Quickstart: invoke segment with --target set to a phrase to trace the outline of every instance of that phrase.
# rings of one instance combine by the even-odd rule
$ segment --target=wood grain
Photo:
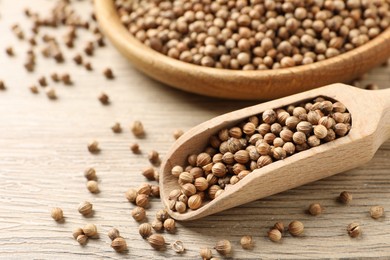
[[[121,23],[112,1],[102,0],[95,0],[96,12],[101,26],[106,35],[112,40],[114,46],[133,63],[136,68],[153,78],[174,87],[194,93],[221,98],[253,100],[264,100],[282,97],[325,85],[340,82],[348,82],[377,65],[383,63],[390,55],[390,29],[361,47],[333,58],[307,65],[275,70],[253,71],[226,70],[199,66],[170,58],[149,48],[133,37]]]
[[[23,66],[27,44],[16,39],[9,30],[10,26],[18,21],[27,34],[30,25],[22,13],[23,7],[28,6],[43,13],[52,7],[53,2],[48,0],[22,1],[1,0],[0,5],[0,79],[4,80],[9,89],[0,93],[0,259],[164,259],[197,259],[199,247],[212,246],[218,239],[225,238],[232,241],[234,252],[231,258],[240,259],[295,259],[372,257],[386,259],[390,258],[390,192],[390,141],[382,145],[371,161],[359,168],[192,222],[179,223],[176,235],[164,234],[169,242],[179,239],[183,241],[188,251],[181,257],[169,249],[156,253],[138,234],[138,224],[129,216],[133,206],[126,201],[123,193],[130,187],[136,187],[145,181],[139,170],[149,165],[145,154],[152,149],[156,149],[164,156],[173,142],[172,131],[178,128],[187,130],[204,121],[223,113],[256,104],[255,102],[234,102],[202,97],[178,91],[151,80],[139,72],[110,45],[97,51],[92,61],[94,72],[88,72],[74,64],[71,57],[82,49],[84,41],[90,40],[87,36],[79,35],[80,47],[66,52],[67,62],[59,67],[51,60],[45,60],[39,54],[37,60],[37,72],[32,74],[25,72]],[[48,76],[53,70],[60,73],[70,72],[76,84],[68,87],[48,81],[56,89],[59,99],[54,101],[49,100],[42,91],[37,95],[30,94],[28,87],[42,75]],[[280,220],[286,223],[294,219],[300,219],[305,225],[305,237],[293,238],[287,235],[280,244],[271,243],[266,237],[266,232],[273,223]],[[73,229],[89,222],[96,223],[101,234],[101,239],[91,241],[84,247],[80,247],[71,235]],[[107,231],[114,226],[118,228],[129,243],[129,252],[123,255],[115,253],[110,247]],[[94,166],[97,171],[101,193],[95,196],[87,192],[82,171],[89,166]],[[373,70],[364,82],[376,82],[383,88],[390,87],[390,69],[381,67]],[[129,131],[130,122],[137,119],[143,120],[147,133],[146,139],[136,140]],[[353,221],[359,221],[363,226],[363,236],[359,239],[352,239],[345,233],[346,226]],[[91,218],[84,218],[77,211],[78,204],[84,200],[89,200],[95,205],[95,215]],[[369,218],[368,211],[371,205],[384,205],[387,214],[385,218],[376,221]],[[325,208],[324,214],[318,217],[311,217],[304,212],[312,202],[320,202]],[[353,193],[354,199],[350,206],[342,206],[334,200],[343,189]],[[242,235],[253,235],[256,244],[254,250],[246,251],[240,248],[239,240]],[[50,219],[50,209],[56,205],[64,209],[65,223],[59,224]],[[97,155],[89,154],[86,147],[87,142],[95,138],[101,143],[102,152]],[[154,199],[147,214],[149,221],[153,219],[156,211],[162,207],[161,201]],[[91,9],[89,1],[76,1],[77,10],[88,16]],[[107,66],[111,66],[116,76],[115,80],[108,82],[100,72]],[[104,90],[112,100],[111,106],[102,106],[96,98]],[[135,156],[129,150],[128,145],[134,141],[139,141],[143,154]],[[110,127],[117,119],[123,124],[124,132],[120,134],[113,134]],[[12,43],[17,56],[8,59],[3,49]]]

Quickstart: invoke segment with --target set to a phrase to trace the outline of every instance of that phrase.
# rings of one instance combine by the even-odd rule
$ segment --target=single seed
[[[115,228],[111,228],[113,229],[110,229],[108,233],[108,237],[112,240],[113,240],[120,236],[119,230]]]
[[[296,236],[300,236],[304,231],[304,226],[302,222],[298,221],[293,221],[289,224],[288,228],[288,232],[289,231],[291,235]]]
[[[104,76],[108,79],[113,79],[114,77],[114,75],[111,69],[110,68],[106,68],[103,72]]]
[[[120,133],[122,130],[121,126],[119,122],[115,122],[113,126],[111,128],[114,133]]]
[[[184,131],[180,129],[176,129],[173,133],[173,136],[175,140],[176,140],[181,137],[184,133]]]
[[[51,74],[51,78],[54,82],[58,82],[60,79],[57,73],[53,73]]]
[[[100,151],[99,144],[96,140],[94,140],[90,142],[87,147],[90,153],[98,153]]]
[[[51,216],[55,221],[59,222],[63,220],[63,212],[61,208],[56,207],[51,210]]]
[[[84,234],[83,230],[79,227],[75,229],[74,228],[72,235],[74,238],[74,239],[78,239],[76,238],[80,235],[84,235]]]
[[[156,219],[156,220],[153,221],[151,225],[152,225],[152,228],[156,231],[161,231],[163,228],[163,223],[160,221]]]
[[[85,245],[87,243],[88,239],[88,237],[86,235],[82,234],[78,236],[77,237],[76,239],[77,241],[80,245]]]
[[[100,102],[104,105],[105,105],[109,104],[110,100],[109,102],[109,96],[107,94],[103,93],[102,92],[98,98]]]
[[[86,170],[85,168],[84,175],[85,176],[87,180],[97,180],[96,172],[94,168],[87,168]]]
[[[76,57],[75,55],[73,59],[74,61],[77,65],[81,65],[83,62],[82,56],[79,54],[76,55]]]
[[[384,214],[384,207],[380,206],[374,206],[370,208],[370,216],[375,219],[377,219],[383,216]]]
[[[273,229],[277,229],[278,230],[282,233],[284,232],[285,228],[283,222],[276,222],[273,227]]]
[[[317,203],[314,203],[310,205],[308,210],[311,215],[316,216],[317,216],[321,214],[323,209],[322,209],[321,205]]]
[[[39,84],[43,87],[47,86],[47,82],[45,77],[43,76],[38,79]]]
[[[92,64],[90,62],[86,62],[84,65],[85,69],[89,71],[92,71],[93,69]]]
[[[93,224],[86,224],[83,229],[84,234],[89,237],[92,237],[97,236],[98,232],[97,231],[97,227]]]
[[[251,249],[253,246],[253,241],[252,236],[243,236],[240,241],[240,243],[243,249]]]
[[[79,213],[85,216],[86,216],[90,215],[93,211],[93,206],[90,202],[86,201],[80,203],[78,209]]]
[[[282,234],[280,230],[273,228],[275,229],[271,229],[268,233],[268,237],[271,241],[275,242],[279,242],[281,240],[282,236]]]
[[[14,56],[14,52],[12,47],[10,46],[6,48],[6,52],[8,56]]]
[[[132,216],[135,220],[139,222],[143,220],[146,216],[146,213],[144,208],[142,207],[136,206],[138,207],[135,207],[132,211]]]
[[[361,235],[362,231],[359,223],[352,223],[347,226],[347,231],[350,236],[350,237],[355,238]]]
[[[159,250],[163,249],[165,246],[165,240],[163,236],[159,234],[152,234],[152,235],[147,238],[147,239],[149,243],[154,249]]]
[[[111,243],[111,247],[117,252],[123,252],[127,250],[127,244],[124,238],[120,237],[118,237],[114,239]]]
[[[217,252],[224,256],[228,255],[230,254],[232,249],[230,241],[225,239],[217,242],[214,248]]]
[[[149,205],[148,195],[144,194],[138,194],[136,198],[136,202],[135,200],[137,206],[145,208]]]
[[[37,86],[33,85],[29,87],[30,91],[35,94],[39,93],[39,90]]]
[[[99,193],[99,189],[97,181],[93,180],[89,180],[86,185],[88,190],[92,193]]]
[[[153,165],[159,164],[160,161],[159,154],[157,151],[153,150],[151,151],[150,151],[148,155],[148,160],[149,158],[150,163],[155,164]]]
[[[339,197],[339,201],[344,204],[349,204],[352,200],[353,199],[352,194],[348,193],[350,192],[344,191],[340,193]]]
[[[141,137],[145,135],[144,127],[141,121],[137,120],[135,121],[134,121],[132,125],[131,130],[134,135],[135,136],[137,137]]]
[[[130,150],[135,154],[141,153],[140,152],[139,144],[137,143],[132,143],[130,146]]]
[[[61,81],[66,85],[72,85],[72,81],[70,75],[68,73],[64,73],[66,74],[61,75]]]
[[[149,237],[152,233],[152,228],[151,224],[147,223],[142,223],[139,227],[139,234],[144,238],[145,238]]]

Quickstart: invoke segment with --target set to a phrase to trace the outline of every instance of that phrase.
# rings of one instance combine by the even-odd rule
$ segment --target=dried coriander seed
[[[93,141],[89,142],[87,147],[89,152],[92,153],[98,153],[100,151],[99,144],[96,140],[91,140]]]
[[[151,224],[147,223],[142,223],[139,227],[139,234],[144,238],[145,238],[149,237],[152,233],[152,228]]]
[[[345,204],[349,204],[352,200],[353,199],[352,194],[348,193],[350,192],[344,191],[340,193],[339,198],[338,198],[341,203]]]
[[[73,84],[70,76],[68,73],[66,73],[62,75],[61,76],[60,78],[62,82],[66,85],[71,85]]]
[[[373,219],[377,219],[383,216],[384,214],[384,207],[380,206],[374,206],[370,208],[370,215]]]
[[[176,227],[175,220],[170,218],[169,218],[165,220],[163,224],[165,230],[172,233],[175,232]]]
[[[139,144],[138,143],[134,143],[130,145],[130,150],[135,154],[141,153],[140,152]]]
[[[285,228],[283,222],[276,222],[273,227],[273,229],[277,229],[278,230],[282,233],[284,232]]]
[[[78,236],[77,237],[76,239],[77,241],[80,245],[85,245],[88,241],[88,237],[86,235],[82,234]]]
[[[29,87],[30,91],[34,94],[38,94],[39,92],[39,90],[37,86],[33,85]],[[0,88],[1,90],[1,86]]]
[[[103,93],[102,92],[98,98],[100,102],[104,105],[108,105],[110,103],[109,98],[109,96],[107,94]]]
[[[114,77],[114,75],[111,69],[109,68],[105,68],[107,69],[104,69],[103,73],[106,78],[109,79],[113,79]]]
[[[211,259],[212,255],[212,253],[211,249],[206,247],[207,248],[201,248],[200,251],[200,255],[203,260],[207,260]]]
[[[176,140],[184,134],[184,131],[180,129],[176,129],[173,133],[173,136],[175,140]]]
[[[112,240],[113,240],[120,236],[119,230],[115,228],[111,228],[113,229],[110,229],[108,233],[108,237]]]
[[[356,222],[349,224],[347,227],[347,231],[350,236],[350,237],[355,238],[361,235],[362,231],[359,223],[354,223]]]
[[[282,236],[282,234],[280,230],[273,228],[275,229],[271,229],[268,233],[268,238],[273,242],[279,242],[281,240]]]
[[[154,179],[155,173],[155,171],[153,167],[147,167],[142,170],[142,175],[149,180],[154,180],[155,178]]]
[[[163,222],[156,219],[156,220],[153,221],[151,225],[152,225],[152,228],[156,231],[161,231],[163,228]]]
[[[47,82],[45,77],[43,76],[39,78],[38,81],[39,83],[42,87],[46,87],[47,86]]]
[[[321,214],[323,209],[321,205],[317,203],[314,203],[310,205],[308,210],[311,215],[316,216],[317,216]]]
[[[85,176],[87,180],[97,180],[97,177],[95,169],[90,167],[90,168],[85,169],[84,173],[84,177]]]
[[[127,244],[124,238],[120,237],[118,237],[114,239],[111,243],[111,247],[117,252],[123,252],[127,250]]]
[[[165,240],[163,236],[159,234],[152,234],[152,235],[147,238],[147,239],[149,243],[154,249],[159,250],[163,249],[165,246]]]
[[[148,153],[148,158],[150,162],[150,163],[154,164],[158,164],[160,162],[159,153],[157,151],[153,150]]]
[[[253,241],[252,236],[243,236],[240,241],[240,243],[243,249],[251,249],[253,246]]]
[[[289,231],[291,235],[295,236],[299,236],[303,234],[304,230],[304,226],[302,222],[298,221],[295,220],[290,223],[288,227],[288,231]]]
[[[169,215],[166,209],[162,209],[156,212],[156,219],[163,222],[168,219]]]
[[[217,242],[214,248],[220,254],[225,256],[230,254],[232,249],[232,248],[231,244],[229,240],[224,239]]]
[[[93,180],[89,180],[86,185],[88,190],[92,193],[94,193],[95,194],[100,192],[97,181]]]
[[[137,137],[141,137],[145,135],[144,127],[141,121],[137,120],[135,121],[134,121],[132,125],[131,130],[134,135],[135,136]]]
[[[97,228],[94,224],[86,224],[83,229],[84,234],[88,237],[92,237],[97,236],[98,233]]]
[[[85,216],[86,216],[90,215],[93,211],[93,206],[90,202],[86,201],[80,203],[78,209],[79,213]]]
[[[84,234],[83,230],[79,227],[77,229],[76,227],[73,231],[72,236],[75,238],[73,239],[78,239],[76,238],[80,235],[84,235]]]
[[[51,216],[55,221],[59,222],[63,220],[63,212],[61,208],[55,207],[56,208],[52,208],[51,212]]]
[[[136,205],[140,207],[145,208],[149,205],[149,201],[148,198],[149,196],[145,194],[138,194],[136,198]]]
[[[143,220],[146,216],[146,213],[144,208],[142,207],[136,206],[138,207],[135,207],[132,211],[132,216],[135,220],[139,222]]]
[[[46,89],[46,94],[48,98],[53,100],[56,99],[57,99],[57,97],[56,92],[54,88],[53,88],[50,87]]]
[[[111,126],[111,128],[114,133],[118,133],[122,132],[122,130],[121,126],[119,122],[115,122],[114,125]]]
[[[76,54],[73,58],[73,60],[77,65],[81,65],[83,63],[83,59],[81,55],[80,54]]]

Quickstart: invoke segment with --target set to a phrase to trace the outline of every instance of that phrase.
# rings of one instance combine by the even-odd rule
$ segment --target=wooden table
[[[31,25],[21,10],[26,6],[42,12],[52,7],[52,2],[47,0],[23,1],[1,0],[0,5],[0,79],[4,80],[8,88],[0,94],[0,258],[29,259],[77,259],[82,258],[103,259],[158,259],[165,258],[190,259],[199,258],[199,247],[212,247],[217,240],[225,238],[233,242],[233,258],[245,259],[272,258],[293,259],[375,257],[390,259],[390,214],[379,220],[371,219],[368,212],[371,205],[382,205],[389,213],[390,207],[390,142],[385,143],[376,154],[371,162],[360,168],[193,222],[179,224],[176,234],[164,234],[168,242],[179,240],[185,242],[186,254],[179,255],[169,248],[161,252],[154,251],[138,234],[138,224],[132,219],[130,212],[133,207],[124,197],[124,192],[131,187],[136,187],[146,181],[140,172],[143,167],[148,166],[147,153],[152,149],[158,150],[163,156],[173,142],[172,132],[177,128],[186,130],[205,120],[220,114],[257,103],[219,100],[207,98],[177,91],[152,80],[139,73],[111,46],[98,49],[91,60],[95,71],[89,72],[73,63],[71,57],[81,49],[88,37],[79,36],[77,48],[64,51],[67,61],[59,66],[52,60],[44,59],[37,50],[37,65],[35,73],[28,73],[22,68],[28,43],[16,39],[9,29],[16,21],[27,32]],[[58,100],[49,100],[42,89],[36,96],[27,89],[42,75],[48,77],[53,72],[69,72],[74,81],[74,86],[67,86],[49,81],[49,85],[57,90]],[[295,219],[301,220],[305,225],[305,235],[296,239],[286,234],[281,243],[272,243],[266,237],[267,229],[277,221],[282,221],[286,224]],[[72,230],[87,223],[96,223],[101,238],[89,241],[86,246],[80,246],[72,237]],[[110,247],[110,241],[106,234],[111,227],[117,227],[130,246],[126,255],[115,253]],[[83,170],[92,165],[97,171],[101,192],[95,196],[87,191]],[[365,82],[376,82],[383,88],[390,87],[389,69],[382,67],[372,71]],[[146,139],[136,140],[129,130],[130,124],[136,119],[143,120],[147,133]],[[95,212],[93,217],[85,218],[77,212],[78,203],[85,200],[91,201],[94,205]],[[362,224],[363,234],[360,239],[351,239],[346,232],[346,226],[354,220]],[[320,202],[326,211],[318,217],[309,216],[305,211],[312,202]],[[243,235],[253,235],[256,245],[253,250],[242,250],[238,242]],[[354,198],[350,206],[341,205],[334,200],[342,190],[350,191]],[[61,207],[64,211],[65,223],[56,223],[50,216],[51,207]],[[92,155],[87,151],[86,143],[92,139],[99,140],[102,149],[100,154]],[[153,221],[155,212],[162,207],[158,199],[154,199],[147,211],[148,220]],[[102,106],[96,98],[101,91],[107,92],[112,102],[107,106]],[[90,1],[76,2],[78,10],[88,16],[91,9]],[[111,66],[116,76],[115,80],[109,81],[100,72],[107,66]],[[129,144],[136,141],[141,145],[142,155],[133,155],[129,150]],[[117,120],[125,127],[122,134],[114,134],[109,127]],[[16,56],[12,58],[7,57],[3,49],[13,44]]]

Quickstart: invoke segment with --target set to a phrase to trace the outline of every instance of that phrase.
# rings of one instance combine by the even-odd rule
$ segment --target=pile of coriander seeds
[[[191,1],[177,0],[171,1],[163,0],[145,1],[115,0],[115,4],[122,23],[136,39],[153,49],[175,59],[203,66],[239,70],[260,70],[284,68],[308,64],[327,59],[361,46],[377,36],[390,25],[390,16],[389,1],[351,0],[314,0],[306,1],[286,0],[282,1],[264,0],[216,0]]]
[[[266,166],[276,161],[284,159],[294,154],[331,141],[348,134],[351,127],[351,116],[347,109],[342,103],[329,100],[323,97],[317,97],[311,102],[306,102],[296,105],[292,105],[282,108],[265,110],[262,114],[254,115],[232,127],[219,130],[217,134],[210,137],[208,145],[202,153],[189,155],[186,166],[175,165],[171,171],[172,175],[178,179],[179,188],[171,191],[169,195],[169,208],[180,213],[186,212],[188,208],[195,210],[201,207],[204,202],[215,199],[229,186],[237,183],[253,171]]]

